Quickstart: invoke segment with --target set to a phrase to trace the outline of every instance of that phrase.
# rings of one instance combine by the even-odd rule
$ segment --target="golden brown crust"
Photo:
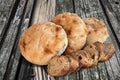
[[[102,43],[107,39],[108,35],[107,28],[105,24],[101,21],[95,18],[87,18],[83,19],[83,20],[87,26],[88,30],[87,43],[87,44],[91,44],[97,41],[102,42]]]
[[[53,56],[62,54],[65,49],[66,49],[68,41],[66,33],[62,27],[51,22],[41,22],[36,24],[35,24],[28,28],[23,34],[19,42],[21,52],[25,59],[26,59],[30,62],[34,64],[43,65],[47,65],[48,62]]]
[[[66,55],[64,56],[68,57],[70,64],[70,68],[67,74],[69,74],[77,71],[79,67],[79,63],[78,60],[74,59],[71,55]]]
[[[83,68],[87,68],[92,66],[93,64],[93,59],[92,59],[90,54],[88,53],[86,52],[88,51],[83,50],[79,50],[77,51],[73,53],[72,52],[72,57],[77,60],[78,60],[79,64],[79,69]]]
[[[47,70],[49,75],[54,76],[62,76],[67,75],[76,71],[77,69],[78,71],[79,66],[79,62],[73,58],[71,57],[73,56],[67,55],[64,55],[60,56],[56,56],[51,59],[48,63]]]
[[[88,68],[92,66],[93,62],[93,60],[90,56],[90,54],[83,50],[79,51],[79,64],[83,65],[82,68]]]
[[[64,28],[67,33],[68,39],[68,46],[66,50],[66,53],[71,53],[75,51],[77,51],[77,50],[82,48],[86,42],[87,33],[88,33],[87,29],[85,24],[82,20],[77,14],[71,13],[65,13],[57,15],[54,19],[53,17],[52,23],[53,22],[59,25],[60,25]]]
[[[102,61],[106,60],[105,59],[104,46],[102,43],[97,41],[97,42],[94,43],[94,46],[95,44],[97,51],[98,49],[99,55],[99,59],[97,60]]]
[[[98,62],[99,54],[98,50],[97,50],[95,45],[91,44],[87,46],[83,49],[86,51],[87,51],[87,52],[93,60],[93,62],[91,66],[91,67],[96,66]]]
[[[49,75],[54,76],[62,76],[67,75],[70,68],[70,63],[68,57],[67,57],[63,55],[61,56],[56,56],[51,59],[48,63],[47,70]]]
[[[75,52],[74,52],[71,54],[73,58],[77,60],[79,63],[79,69],[85,68],[92,67],[96,66],[99,61],[106,61],[110,59],[114,53],[115,49],[113,44],[111,43],[104,43],[104,44],[100,42],[95,42],[95,43],[87,45],[83,50],[79,50]]]
[[[114,53],[115,52],[115,48],[113,44],[111,43],[104,43],[104,51],[106,55],[105,57],[105,61],[110,59]]]
[[[106,61],[110,59],[114,53],[115,49],[114,45],[111,43],[105,43],[103,44],[99,42],[95,42],[94,44],[96,47],[96,48],[99,52],[99,61]]]

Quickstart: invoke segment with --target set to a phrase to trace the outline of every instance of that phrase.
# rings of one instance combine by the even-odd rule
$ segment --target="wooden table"
[[[120,80],[120,0],[0,0],[0,80]],[[106,24],[110,35],[106,42],[111,42],[115,45],[116,49],[115,54],[110,60],[104,63],[99,63],[97,67],[86,69],[81,70],[68,76],[60,77],[55,78],[50,76],[46,73],[45,67],[42,67],[31,64],[24,59],[20,54],[20,52],[18,44],[19,39],[21,35],[27,27],[31,25],[40,21],[45,21],[49,20],[49,21],[56,15],[65,12],[72,12],[78,14],[81,18],[94,17],[104,21]]]

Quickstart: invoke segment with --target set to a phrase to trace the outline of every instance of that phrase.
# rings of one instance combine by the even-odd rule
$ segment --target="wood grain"
[[[109,21],[110,21],[111,27],[113,30],[115,34],[116,35],[119,42],[120,45],[120,35],[119,37],[120,33],[120,26],[119,28],[120,24],[119,21],[120,23],[120,0],[104,0],[106,1],[102,0],[101,0],[101,4],[102,3],[105,10],[106,16],[107,16]]]
[[[18,74],[19,73],[20,75],[21,70],[20,72],[17,72],[18,66],[20,68],[19,64],[21,61],[20,62],[21,58],[20,60],[21,57],[18,42],[19,44],[19,41],[20,37],[24,30],[28,27],[29,23],[32,10],[33,6],[34,0],[29,0],[26,5],[27,6],[23,8],[25,8],[24,12],[23,19],[20,20],[22,21],[20,25],[21,25],[17,34],[17,35],[14,46],[12,51],[11,56],[9,60],[8,66],[6,72],[4,76],[4,80],[14,80],[17,73]],[[23,76],[19,77],[22,78],[23,78]],[[22,72],[22,74],[26,74],[24,73]],[[23,68],[24,70],[24,67],[20,67]],[[29,66],[28,64],[27,66]]]
[[[27,0],[21,0],[20,2],[17,10],[15,16],[10,25],[7,33],[7,36],[6,36],[2,46],[0,50],[0,80],[2,80],[6,71],[7,65],[8,64],[12,49],[13,48],[16,37],[19,27],[20,22],[22,18],[21,15],[22,17],[22,12],[23,12],[26,1]]]
[[[15,0],[2,0],[0,3],[0,42],[2,38],[4,33],[5,29],[8,28],[6,25],[8,22],[11,12],[15,2]]]

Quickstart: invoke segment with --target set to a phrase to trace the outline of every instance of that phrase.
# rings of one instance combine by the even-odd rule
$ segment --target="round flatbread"
[[[53,57],[53,56],[62,54],[66,48],[68,43],[67,35],[63,28],[62,27],[51,22],[41,22],[36,24],[35,24],[28,28],[23,34],[19,42],[21,53],[24,57],[25,59],[34,64],[41,65],[47,65],[49,60]]]
[[[95,18],[85,18],[87,19],[83,19],[83,20],[87,26],[88,30],[87,43],[87,44],[91,44],[97,41],[102,42],[102,43],[107,39],[108,35],[107,28],[105,24],[101,21]]]
[[[52,23],[53,21],[54,23],[62,26],[65,30],[67,34],[68,38],[68,46],[65,52],[66,53],[71,53],[76,51],[82,48],[86,42],[87,33],[88,33],[86,26],[82,19],[76,14],[72,13],[67,13],[69,12],[61,14],[60,14],[56,16],[56,17],[52,19]]]

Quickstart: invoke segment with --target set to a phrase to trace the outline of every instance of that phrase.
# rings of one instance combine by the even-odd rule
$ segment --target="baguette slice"
[[[113,44],[111,43],[104,43],[104,51],[106,56],[105,57],[105,61],[110,59],[114,53],[115,52],[115,48]]]
[[[86,52],[88,51],[83,50],[79,50],[71,54],[74,59],[78,60],[79,64],[79,69],[83,68],[87,68],[92,66],[93,64],[93,60],[90,55],[90,54]]]
[[[99,54],[98,50],[97,50],[95,45],[91,44],[87,46],[83,49],[90,55],[91,59],[93,59],[93,65],[92,63],[91,67],[96,66],[98,62]]]
[[[47,70],[49,75],[54,76],[62,76],[67,75],[70,68],[70,63],[68,57],[67,57],[63,55],[61,56],[56,56],[51,59],[48,63]]]
[[[70,55],[65,55],[68,57],[70,64],[70,68],[68,74],[78,71],[79,67],[79,62]]]
[[[114,53],[115,52],[115,48],[113,44],[111,43],[107,43],[95,42],[94,45],[95,45],[97,50],[98,50],[99,54],[99,61],[106,61],[110,59]]]

